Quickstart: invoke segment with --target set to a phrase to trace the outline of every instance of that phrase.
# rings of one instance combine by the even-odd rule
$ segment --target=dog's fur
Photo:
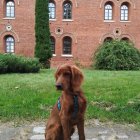
[[[62,94],[60,98],[61,106],[61,110],[58,110],[57,103],[55,105],[48,120],[46,127],[45,134],[45,140],[71,140],[71,136],[74,132],[74,126],[76,125],[78,129],[79,139],[80,140],[85,140],[84,127],[84,115],[86,108],[86,100],[80,87],[83,80],[83,75],[81,71],[75,66],[65,65],[61,65],[57,70],[55,74],[56,82],[56,88],[62,90]],[[79,107],[78,112],[75,118],[72,118],[72,115],[74,111],[74,107],[73,96],[74,96],[77,95],[78,99],[78,105]]]

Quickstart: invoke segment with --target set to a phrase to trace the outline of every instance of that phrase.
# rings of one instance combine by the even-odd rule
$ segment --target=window
[[[72,4],[69,2],[64,2],[63,7],[63,19],[72,19]]]
[[[14,38],[11,36],[6,36],[5,39],[5,49],[6,53],[14,53],[14,49],[15,43]]]
[[[113,6],[112,5],[114,4],[108,3],[106,5],[105,3],[104,12],[104,20],[112,20],[113,18]]]
[[[104,42],[110,42],[114,39],[111,37],[106,37],[104,40]]]
[[[125,37],[124,37],[120,40],[128,42],[130,41],[129,38]]]
[[[55,19],[55,3],[53,2],[49,2],[49,19]]]
[[[63,54],[71,54],[71,53],[72,39],[69,37],[67,36],[63,38]]]
[[[128,21],[128,13],[129,15],[128,10],[128,6],[126,4],[122,4],[121,7],[121,21]]]
[[[10,0],[12,1],[8,0],[10,1],[6,1],[6,17],[13,17],[11,18],[15,17],[15,6],[14,1]]]
[[[50,38],[51,42],[51,44],[52,54],[55,54],[55,38],[51,36]]]

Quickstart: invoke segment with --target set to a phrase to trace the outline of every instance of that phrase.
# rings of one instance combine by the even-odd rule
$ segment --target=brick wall
[[[140,19],[138,18],[140,14],[140,1],[137,0],[135,1],[126,0],[130,3],[130,17],[129,21],[124,22],[120,22],[120,5],[122,4],[123,0],[111,0],[114,4],[114,9],[113,14],[114,12],[113,20],[109,22],[105,21],[104,20],[104,5],[107,0],[75,0],[71,0],[73,4],[72,21],[63,21],[62,18],[62,1],[58,0],[56,0],[56,21],[50,21],[50,25],[52,36],[54,36],[56,40],[56,55],[52,60],[52,67],[62,63],[77,63],[82,65],[87,66],[91,65],[92,61],[92,57],[95,51],[98,47],[100,43],[102,43],[105,38],[107,37],[111,37],[115,39],[117,38],[120,39],[123,37],[127,37],[128,38],[134,42],[136,47],[140,49],[140,42],[139,40],[140,36],[139,31],[140,33]],[[62,56],[62,41],[63,37],[68,35],[72,37],[73,41],[72,50],[72,57],[71,58]],[[56,34],[55,31],[59,26],[63,31],[64,32],[61,34]],[[117,34],[116,31],[120,31]]]
[[[35,7],[35,0],[15,0],[15,18],[6,18],[5,15],[4,0],[1,0],[0,3],[0,52],[5,53],[5,47],[4,40],[4,36],[8,35],[12,35],[14,37],[15,41],[15,54],[17,54],[32,57],[34,56],[35,37],[34,29],[35,21],[34,13]],[[10,26],[9,25],[12,27],[10,31],[8,31],[6,30],[6,26]]]
[[[62,8],[63,0],[55,0],[56,8],[56,20],[50,20],[50,26],[51,34],[55,39],[55,55],[51,60],[51,67],[55,67],[61,64],[66,63],[74,63],[85,66],[90,66],[92,62],[92,57],[96,49],[98,48],[99,44],[103,42],[106,37],[111,37],[115,39],[117,38],[120,39],[126,37],[133,41],[136,47],[140,50],[140,17],[139,19],[140,13],[140,0],[125,0],[130,4],[129,7],[130,8],[129,21],[121,22],[120,19],[120,6],[124,0],[109,0],[113,2],[113,11],[114,15],[112,21],[104,21],[104,4],[108,1],[106,0],[71,0],[72,4],[72,20],[68,21],[62,19]],[[16,41],[15,48],[15,54],[22,54],[26,56],[34,56],[35,37],[34,28],[34,20],[35,0],[15,0],[16,8],[16,15],[15,19],[11,20],[4,19],[3,12],[3,2],[0,2],[0,52],[4,52],[3,37],[7,34],[13,35]],[[62,53],[62,48],[63,44],[62,41],[64,36],[70,36],[72,39],[72,55],[68,56],[64,56]],[[12,25],[12,31],[6,31],[5,26],[8,24]],[[60,32],[57,32],[57,29],[60,29]]]

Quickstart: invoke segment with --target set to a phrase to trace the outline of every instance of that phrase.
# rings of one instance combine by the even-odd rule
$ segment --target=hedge
[[[33,58],[27,58],[22,56],[18,56],[13,54],[0,54],[0,73],[34,73],[39,72],[40,68],[40,64],[38,60],[39,59]]]

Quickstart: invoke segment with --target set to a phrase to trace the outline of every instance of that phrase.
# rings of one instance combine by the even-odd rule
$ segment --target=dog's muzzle
[[[58,90],[63,90],[63,88],[62,84],[56,84],[57,91]]]

